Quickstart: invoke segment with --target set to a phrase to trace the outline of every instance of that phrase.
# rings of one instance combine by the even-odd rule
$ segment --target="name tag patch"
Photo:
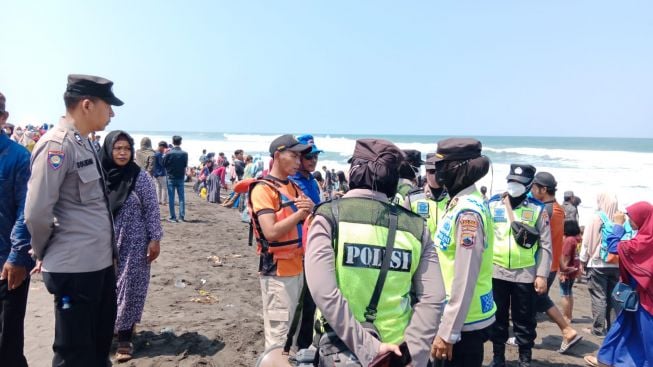
[[[58,170],[62,165],[64,161],[64,156],[65,156],[63,151],[48,151],[48,155],[47,160],[49,167],[53,170]]]
[[[95,162],[92,161],[94,160],[90,158],[82,161],[78,161],[76,164],[78,169],[81,168],[91,165]]]
[[[505,208],[495,208],[494,211],[493,218],[495,222],[507,222]]]
[[[428,203],[424,202],[418,202],[417,205],[417,214],[421,215],[423,217],[428,217],[429,215],[429,207]]]
[[[376,269],[380,269],[385,255],[385,248],[369,245],[361,244],[345,243],[344,247],[343,266]],[[412,264],[412,251],[401,249],[393,249],[390,261],[389,269],[394,271],[405,272],[409,272]]]

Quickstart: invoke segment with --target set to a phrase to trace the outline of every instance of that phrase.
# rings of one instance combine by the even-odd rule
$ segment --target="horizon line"
[[[376,136],[381,137],[396,136],[403,137],[426,136],[440,137],[483,138],[496,138],[500,137],[515,138],[536,138],[589,139],[620,139],[643,140],[653,140],[653,136],[649,137],[621,136],[573,136],[551,135],[547,136],[533,135],[488,135],[450,134],[407,134],[403,133],[395,134],[388,133],[376,134],[346,133],[341,133],[337,132],[327,133],[313,132],[312,135],[319,136],[368,136],[372,137]],[[205,133],[218,134],[249,135],[279,135],[288,134],[288,132],[237,132],[215,131],[184,131],[162,130],[134,130],[133,133],[176,134],[182,134],[186,133],[195,134],[201,134]]]

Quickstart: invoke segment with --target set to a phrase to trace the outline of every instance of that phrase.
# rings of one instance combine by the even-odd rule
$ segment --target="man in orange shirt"
[[[303,270],[302,223],[313,209],[314,203],[302,193],[300,188],[287,178],[296,173],[300,166],[300,155],[311,150],[309,145],[300,144],[292,135],[284,135],[275,139],[271,144],[269,150],[274,162],[269,174],[251,185],[249,191],[249,201],[250,215],[255,231],[258,252],[260,256],[259,269],[263,306],[265,345],[266,349],[276,345],[283,345],[303,287]]]
[[[552,248],[552,258],[551,267],[547,283],[548,283],[547,292],[537,297],[536,304],[536,312],[545,312],[559,327],[562,333],[563,339],[562,344],[558,352],[564,353],[570,348],[579,342],[582,338],[575,329],[573,329],[550,298],[548,294],[549,290],[555,279],[562,259],[562,246],[563,242],[565,213],[563,208],[556,201],[555,195],[557,183],[553,175],[547,172],[540,172],[535,175],[531,192],[533,197],[543,203],[549,215],[550,221]]]

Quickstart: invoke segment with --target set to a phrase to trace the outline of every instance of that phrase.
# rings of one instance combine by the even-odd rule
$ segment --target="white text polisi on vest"
[[[344,246],[343,266],[366,268],[380,269],[384,258],[385,248],[371,245],[347,243]],[[389,269],[394,271],[409,272],[411,268],[412,260],[412,251],[401,249],[393,249]]]

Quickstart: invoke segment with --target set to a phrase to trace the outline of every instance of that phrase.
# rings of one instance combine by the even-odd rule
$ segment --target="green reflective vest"
[[[407,199],[410,203],[411,211],[419,215],[426,220],[427,225],[432,238],[434,239],[438,224],[439,221],[445,213],[448,200],[444,199],[440,201],[436,201],[427,196],[426,192],[420,191],[419,192],[410,194]]]
[[[398,184],[398,186],[397,191],[395,195],[395,203],[400,206],[403,206],[405,199],[408,195],[414,188],[412,185],[405,182],[402,182]]]
[[[458,196],[450,203],[446,213],[440,222],[434,242],[439,259],[448,300],[451,294],[451,289],[455,272],[455,258],[457,246],[461,245],[456,242],[456,223],[459,216],[464,212],[473,212],[479,215],[482,220],[484,239],[476,239],[474,246],[478,246],[481,240],[484,248],[480,270],[468,313],[465,321],[465,325],[471,324],[486,320],[494,316],[496,309],[493,297],[492,284],[493,262],[493,241],[492,220],[489,208],[478,190],[470,194]]]
[[[361,198],[344,198],[324,203],[317,208],[315,214],[323,216],[332,223],[334,222],[331,205],[338,204],[338,234],[334,248],[336,259],[336,276],[338,287],[346,300],[354,316],[360,323],[365,321],[365,313],[377,281],[384,255],[388,230],[390,204],[371,199]],[[378,331],[383,342],[398,344],[404,339],[404,333],[412,315],[410,293],[413,276],[419,264],[422,247],[421,240],[424,228],[424,221],[418,216],[399,206],[397,231],[389,269],[379,301],[376,317],[374,324]]]
[[[494,246],[494,263],[506,269],[520,269],[530,267],[536,265],[536,256],[539,245],[539,240],[532,248],[527,249],[517,244],[514,239],[505,205],[501,197],[498,194],[489,201],[490,209],[494,223],[494,233],[495,237]],[[543,205],[538,205],[532,198],[527,198],[520,206],[513,210],[514,220],[535,227],[538,220],[544,207]]]

